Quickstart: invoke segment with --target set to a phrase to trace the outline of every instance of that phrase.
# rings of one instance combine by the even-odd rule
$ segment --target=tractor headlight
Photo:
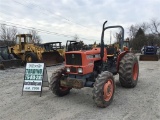
[[[66,71],[69,72],[70,72],[70,68],[66,68]]]
[[[82,68],[78,68],[78,73],[83,73],[83,69]]]

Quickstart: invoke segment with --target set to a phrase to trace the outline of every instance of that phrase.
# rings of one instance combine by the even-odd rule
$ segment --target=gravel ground
[[[21,96],[22,86],[25,68],[10,69],[2,71],[1,69],[0,74],[0,120],[47,120],[45,119],[52,120],[160,120],[160,65],[160,61],[147,61],[149,62],[139,61],[140,70],[139,79],[137,86],[135,88],[131,89],[122,88],[119,83],[118,79],[118,75],[115,76],[116,84],[116,90],[114,99],[112,103],[109,107],[105,108],[97,108],[92,99],[92,88],[84,88],[80,90],[72,89],[70,94],[64,97],[58,97],[53,94],[47,87],[43,89],[42,97],[39,97],[39,93],[33,92],[24,92],[24,96]],[[61,66],[53,66],[47,68],[48,76],[50,78],[52,72]]]

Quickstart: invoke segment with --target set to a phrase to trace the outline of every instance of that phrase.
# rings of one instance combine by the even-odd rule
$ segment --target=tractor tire
[[[26,64],[28,62],[32,62],[30,63],[34,62],[37,62],[38,60],[37,55],[35,53],[31,52],[30,52],[26,54],[25,60]]]
[[[50,83],[49,86],[51,91],[56,95],[61,97],[66,95],[69,94],[71,88],[65,87],[60,86],[60,79],[63,79],[62,73],[63,75],[65,72],[65,68],[63,67],[59,69],[52,73],[52,75],[50,79]]]
[[[136,86],[137,84],[139,72],[139,65],[137,57],[132,53],[128,53],[121,59],[119,67],[119,80],[121,84],[121,86],[128,88],[132,88]]]
[[[107,71],[105,71],[100,74],[99,75],[96,80],[94,84],[93,93],[93,99],[95,103],[98,107],[100,107],[104,108],[110,105],[113,100],[113,98],[115,90],[115,85],[114,78],[112,73]]]

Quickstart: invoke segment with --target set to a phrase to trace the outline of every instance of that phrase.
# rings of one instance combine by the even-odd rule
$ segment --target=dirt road
[[[43,89],[42,97],[39,97],[39,93],[32,93],[24,92],[24,96],[21,96],[22,86],[24,74],[24,68],[12,69],[8,70],[0,71],[0,120],[60,120],[160,120],[160,61],[152,62],[154,61],[145,62],[139,61],[140,70],[139,79],[137,86],[135,88],[131,89],[122,88],[119,83],[118,79],[118,75],[115,76],[116,84],[116,90],[114,99],[112,103],[109,107],[105,108],[97,108],[92,99],[92,88],[86,88],[79,90],[73,89],[70,94],[64,97],[58,97],[53,94],[47,87]],[[47,67],[48,76],[50,79],[51,73],[59,66],[53,67]]]

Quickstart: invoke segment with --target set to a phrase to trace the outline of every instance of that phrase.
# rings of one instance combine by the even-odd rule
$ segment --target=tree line
[[[130,40],[130,47],[134,50],[139,50],[145,45],[156,45],[160,46],[160,21],[156,19],[153,19],[149,21],[151,22],[144,22],[140,24],[131,25],[128,29],[129,31],[129,36],[130,37],[126,38]],[[5,25],[1,25],[0,28],[0,46],[1,46],[5,45],[10,46],[15,44],[16,36],[16,35],[20,33],[17,29],[16,27],[8,27]],[[29,30],[28,33],[31,34],[32,34],[33,43],[41,43],[42,41],[40,36],[39,36],[37,31],[33,30]],[[117,33],[115,37],[117,40],[117,42],[120,41],[121,32],[119,33]],[[78,38],[78,36],[76,34],[75,37],[72,39],[77,40]]]
[[[145,22],[141,23],[142,24],[131,25],[129,28],[129,35],[130,43],[130,47],[133,47],[131,48],[135,50],[139,50],[144,46],[160,46],[160,21],[159,21],[156,19],[151,19],[149,23]]]
[[[6,25],[2,24],[0,27],[0,46],[10,46],[15,45],[16,36],[17,34],[21,34],[16,27],[7,27]],[[41,37],[39,36],[37,31],[35,30],[30,30],[29,29],[28,34],[31,34],[32,36],[33,43],[34,43],[38,44],[42,42]]]

